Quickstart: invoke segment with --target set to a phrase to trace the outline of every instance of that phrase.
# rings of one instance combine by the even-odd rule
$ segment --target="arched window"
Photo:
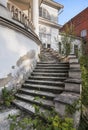
[[[44,8],[40,7],[39,10],[39,16],[45,18],[49,20],[51,19],[49,12]]]

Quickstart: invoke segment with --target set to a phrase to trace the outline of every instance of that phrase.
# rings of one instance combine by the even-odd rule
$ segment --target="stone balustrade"
[[[80,65],[78,59],[75,55],[76,54],[70,54],[67,58],[68,63],[69,62],[68,78],[64,81],[65,87],[65,89],[63,93],[62,93],[54,99],[55,103],[55,107],[57,112],[62,116],[65,116],[67,114],[66,111],[66,107],[67,105],[71,106],[76,102],[78,102],[76,105],[75,108],[75,112],[73,113],[68,115],[68,116],[73,118],[74,124],[74,126],[76,129],[77,130],[79,125],[80,120],[81,108],[80,110],[81,106],[81,102],[79,102],[80,100],[79,100],[81,96],[82,88],[81,78],[81,74]],[[64,59],[63,60],[64,63],[66,60]]]
[[[12,18],[17,21],[24,25],[25,28],[28,29],[34,30],[34,26],[32,22],[28,17],[22,10],[12,3],[10,2],[8,2],[7,6],[9,10],[12,14]]]

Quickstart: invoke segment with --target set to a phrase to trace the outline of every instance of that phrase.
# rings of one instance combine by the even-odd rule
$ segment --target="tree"
[[[75,34],[74,33],[74,26],[71,24],[70,26],[66,25],[65,30],[62,34],[61,41],[62,42],[64,55],[68,56],[69,55],[71,51],[72,45],[71,43],[73,42]]]

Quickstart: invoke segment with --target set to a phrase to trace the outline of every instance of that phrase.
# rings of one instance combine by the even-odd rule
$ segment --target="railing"
[[[12,14],[12,18],[17,21],[24,25],[24,26],[27,30],[28,28],[32,30],[34,30],[34,26],[32,22],[28,17],[22,10],[12,3],[10,2],[8,2],[7,6],[9,10]]]

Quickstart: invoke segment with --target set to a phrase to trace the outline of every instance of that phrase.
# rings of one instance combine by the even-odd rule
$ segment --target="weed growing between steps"
[[[9,119],[11,120],[10,129],[11,130],[75,130],[77,129],[73,128],[73,119],[67,117],[65,118],[60,118],[60,117],[57,112],[56,113],[54,109],[52,109],[52,111],[47,110],[43,112],[40,112],[40,110],[39,106],[34,105],[35,109],[35,114],[33,116],[29,117],[28,116],[23,118],[19,120],[19,117],[17,116],[10,116],[9,114]]]
[[[10,107],[11,105],[11,103],[14,99],[14,90],[13,89],[10,91],[6,89],[6,88],[5,86],[3,90],[2,88],[2,94],[1,105],[6,107]]]
[[[81,100],[79,99],[80,100],[76,100],[73,104],[69,105],[66,105],[66,114],[69,115],[67,114],[73,115],[76,111],[80,111],[81,109]]]
[[[73,120],[70,118],[61,119],[57,114],[53,116],[52,117],[48,116],[47,121],[46,121],[42,119],[38,116],[37,115],[33,118],[23,118],[23,119],[19,121],[16,116],[11,117],[10,115],[9,118],[12,119],[12,122],[10,126],[10,130],[20,130],[18,129],[23,130],[75,130],[75,128],[73,128]]]

